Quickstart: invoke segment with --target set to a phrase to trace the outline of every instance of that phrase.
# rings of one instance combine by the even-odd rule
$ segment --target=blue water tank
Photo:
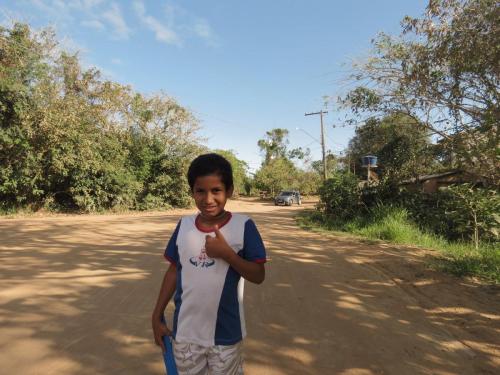
[[[373,167],[377,167],[377,157],[373,155],[362,156],[362,163],[363,167],[368,167],[372,168]]]

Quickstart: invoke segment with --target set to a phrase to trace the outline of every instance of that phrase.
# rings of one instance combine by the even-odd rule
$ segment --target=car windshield
[[[293,195],[293,192],[282,192],[278,195],[283,196],[289,196]]]

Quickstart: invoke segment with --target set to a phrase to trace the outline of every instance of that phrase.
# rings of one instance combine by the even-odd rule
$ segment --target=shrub
[[[464,234],[474,242],[476,249],[479,247],[480,240],[493,242],[498,241],[499,237],[498,228],[500,225],[500,217],[498,216],[500,211],[500,198],[497,192],[498,191],[478,188],[474,188],[471,184],[463,184],[450,187],[443,191],[446,197],[444,208],[446,217],[453,223],[453,231],[457,234],[459,233]]]
[[[399,193],[397,200],[399,204],[407,209],[411,218],[422,228],[443,236],[450,240],[473,241],[476,247],[482,242],[496,242],[500,239],[497,229],[500,224],[498,213],[500,209],[500,198],[496,190],[476,188],[469,184],[462,184],[444,188],[435,193],[411,192],[403,191]]]
[[[361,190],[358,185],[358,181],[355,175],[348,173],[337,173],[327,180],[324,183],[319,189],[320,201],[320,207],[326,215],[335,220],[344,221],[352,219],[359,215],[360,213],[365,207],[361,199]]]
[[[35,210],[42,208],[61,210],[98,211],[110,209],[182,206],[189,204],[189,190],[184,176],[189,162],[199,151],[197,135],[198,123],[191,113],[165,94],[146,97],[124,85],[101,78],[97,69],[82,69],[77,55],[60,52],[54,34],[48,30],[37,33],[32,32],[28,25],[16,24],[10,29],[0,26],[0,211],[9,212],[26,209]]]

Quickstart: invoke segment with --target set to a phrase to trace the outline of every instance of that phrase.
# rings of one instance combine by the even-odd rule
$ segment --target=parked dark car
[[[274,201],[275,205],[285,205],[290,206],[294,203],[298,204],[299,205],[301,204],[301,200],[300,193],[297,191],[282,191],[275,197]]]

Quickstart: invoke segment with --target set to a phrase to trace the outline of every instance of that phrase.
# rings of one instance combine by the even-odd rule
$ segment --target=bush
[[[346,224],[346,228],[351,232],[375,239],[380,239],[395,243],[406,244],[420,243],[421,245],[435,243],[427,233],[421,231],[419,228],[409,217],[408,211],[404,208],[390,205],[378,205],[369,209],[366,216],[362,219],[355,220]]]
[[[330,179],[326,181],[320,189],[320,209],[329,219],[338,221],[338,226],[342,228],[346,221],[362,221],[364,216],[377,219],[383,214],[387,217],[394,217],[403,213],[399,212],[396,216],[396,211],[386,212],[390,207],[399,207],[405,211],[404,215],[424,232],[433,233],[453,241],[472,241],[477,249],[480,242],[497,244],[499,240],[500,213],[500,197],[497,190],[476,187],[470,184],[462,184],[440,189],[437,193],[413,192],[407,191],[388,181],[383,181],[375,186],[367,186],[360,188],[356,177],[351,174],[336,174]]]
[[[446,216],[453,224],[453,232],[457,235],[462,234],[473,240],[477,250],[480,240],[484,242],[495,242],[499,240],[498,228],[500,225],[500,198],[497,191],[479,188],[475,188],[470,184],[464,184],[449,187],[442,192],[446,197],[444,207]]]
[[[320,208],[329,218],[340,221],[344,221],[352,219],[357,216],[366,208],[361,199],[361,190],[358,185],[358,181],[355,175],[348,173],[337,173],[327,180],[324,183],[319,189],[320,201]]]
[[[43,208],[58,210],[99,211],[109,209],[124,209],[184,206],[189,204],[189,191],[185,178],[186,166],[200,150],[196,136],[198,122],[189,111],[164,94],[147,97],[135,92],[129,87],[102,78],[96,69],[85,69],[80,66],[77,56],[58,51],[54,34],[47,30],[39,33],[32,32],[28,25],[16,24],[10,29],[0,26],[1,51],[0,56],[0,211],[9,212],[26,209],[35,210]]]
[[[410,192],[402,191],[397,198],[398,203],[407,209],[411,217],[420,227],[445,237],[450,240],[473,241],[477,247],[480,241],[485,242],[496,242],[500,239],[497,229],[500,224],[498,213],[500,209],[500,198],[497,191],[481,188],[476,188],[469,184],[463,184],[444,188],[436,193]]]
[[[441,235],[451,240],[455,240],[459,239],[454,230],[454,223],[445,213],[446,208],[449,197],[445,194],[441,192],[436,193],[410,192],[404,190],[395,195],[395,199],[401,207],[405,207],[413,221],[418,224],[421,229],[430,231],[436,234]]]

